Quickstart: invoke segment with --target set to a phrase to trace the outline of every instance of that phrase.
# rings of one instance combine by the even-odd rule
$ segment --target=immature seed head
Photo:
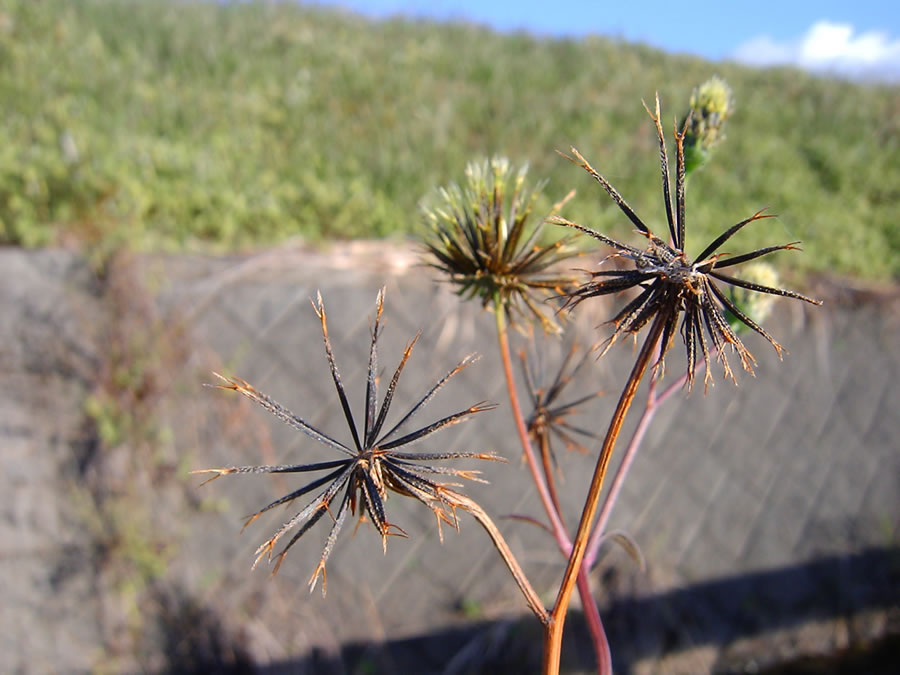
[[[545,301],[563,294],[574,286],[575,278],[556,269],[560,262],[577,254],[567,238],[551,243],[541,242],[542,219],[532,224],[531,215],[543,184],[533,187],[527,186],[527,164],[515,171],[507,159],[495,157],[489,161],[469,164],[466,169],[466,180],[462,187],[456,184],[439,189],[434,203],[424,209],[424,218],[433,233],[426,245],[431,260],[430,265],[445,274],[461,296],[481,299],[483,306],[506,314],[511,323],[525,323],[534,319],[548,332],[559,332],[559,315]],[[571,197],[572,193],[552,208],[553,213]]]
[[[709,158],[710,152],[724,137],[725,124],[731,115],[734,106],[733,101],[732,90],[722,78],[714,76],[693,90],[690,100],[690,112],[685,122],[686,128],[684,144],[686,170],[688,174],[694,169],[703,165]]]

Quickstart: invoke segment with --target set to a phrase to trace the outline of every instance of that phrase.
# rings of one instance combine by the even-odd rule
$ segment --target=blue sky
[[[644,42],[670,51],[694,53],[711,59],[734,59],[753,64],[791,63],[814,70],[831,70],[851,75],[878,76],[900,82],[900,3],[896,0],[817,0],[790,0],[722,1],[714,3],[637,0],[602,1],[474,0],[328,0],[319,4],[344,6],[371,16],[384,17],[398,14],[443,19],[466,19],[504,31],[524,29],[537,34],[578,36],[597,34]]]

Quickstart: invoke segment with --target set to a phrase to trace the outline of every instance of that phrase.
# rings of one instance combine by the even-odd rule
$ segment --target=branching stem
[[[566,571],[547,625],[545,634],[543,675],[558,675],[561,655],[562,636],[566,617],[571,597],[587,546],[592,523],[595,515],[609,462],[624,421],[645,372],[652,359],[668,315],[660,312],[655,318],[621,395],[602,446],[592,479]]]
[[[544,468],[544,473],[542,477],[529,437],[519,402],[513,374],[506,323],[502,305],[498,298],[495,302],[496,323],[499,347],[513,416],[526,461],[546,512],[550,520],[552,532],[562,553],[568,556],[573,547],[563,521],[553,481],[552,467],[549,460],[549,448],[541,448]],[[577,575],[578,587],[597,659],[599,675],[611,674],[611,662],[609,646],[596,603],[591,593],[586,571],[580,569]]]
[[[549,620],[549,614],[521,568],[498,528],[484,510],[473,500],[459,493],[453,493],[452,498],[447,498],[450,503],[467,511],[479,522],[491,538],[494,544],[507,566],[520,589],[529,607],[541,622],[545,626]]]
[[[551,527],[560,549],[566,552],[572,546],[565,532],[565,528],[555,507],[545,479],[542,475],[530,441],[524,419],[522,415],[514,380],[512,362],[510,354],[509,343],[503,305],[499,301],[495,303],[495,310],[498,341],[513,417],[525,458],[545,510],[551,522]]]
[[[647,399],[644,409],[614,477],[609,490],[604,499],[585,554],[584,568],[590,570],[596,562],[612,510],[617,500],[625,479],[641,445],[645,435],[659,408],[679,390],[683,388],[688,379],[688,374],[684,373],[658,395],[657,381],[655,374],[650,381]],[[705,366],[705,359],[700,359],[695,368],[695,373]]]

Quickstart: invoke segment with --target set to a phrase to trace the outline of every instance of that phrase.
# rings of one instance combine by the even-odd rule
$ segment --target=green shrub
[[[691,189],[705,196],[688,215],[696,241],[706,241],[727,224],[725,218],[769,205],[782,219],[747,231],[741,249],[782,236],[805,241],[804,266],[877,279],[900,275],[900,249],[895,206],[900,196],[900,95],[897,88],[859,85],[813,77],[792,69],[756,70],[680,56],[597,37],[580,40],[543,40],[523,34],[501,35],[471,25],[365,20],[350,14],[283,3],[237,3],[107,0],[3,1],[0,11],[0,95],[6,103],[5,123],[0,126],[0,242],[29,246],[122,239],[140,247],[228,250],[264,245],[299,236],[309,240],[404,235],[418,228],[417,202],[433,187],[458,174],[471,157],[500,153],[550,179],[547,194],[565,194],[574,178],[553,151],[574,144],[588,154],[635,203],[654,203],[650,135],[634,131],[635,100],[652,98],[656,84],[664,81],[663,100],[686,100],[693,86],[718,71],[733,86],[735,103],[726,152],[692,180]],[[620,216],[588,191],[589,177],[576,179],[581,192],[567,212],[573,219],[607,231],[628,231]]]

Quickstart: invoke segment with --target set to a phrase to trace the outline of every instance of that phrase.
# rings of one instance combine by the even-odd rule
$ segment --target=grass
[[[0,95],[6,103],[5,123],[0,126],[0,242],[33,247],[77,242],[109,248],[123,241],[142,249],[226,251],[269,245],[297,236],[309,240],[403,236],[421,232],[418,205],[433,187],[460,177],[468,160],[501,153],[550,180],[540,212],[575,186],[580,193],[563,212],[569,219],[627,238],[629,229],[592,182],[553,152],[575,144],[641,213],[663,219],[651,123],[639,104],[658,90],[669,114],[685,109],[691,89],[716,72],[729,81],[737,107],[715,161],[691,179],[689,249],[766,205],[781,217],[744,232],[734,250],[751,249],[774,240],[803,239],[807,255],[788,257],[797,272],[828,272],[879,281],[900,278],[900,230],[895,223],[900,181],[900,89],[817,78],[793,69],[756,70],[678,55],[608,39],[550,40],[522,34],[500,35],[476,26],[394,20],[374,22],[350,14],[289,4],[105,0],[64,1],[0,0]]]

